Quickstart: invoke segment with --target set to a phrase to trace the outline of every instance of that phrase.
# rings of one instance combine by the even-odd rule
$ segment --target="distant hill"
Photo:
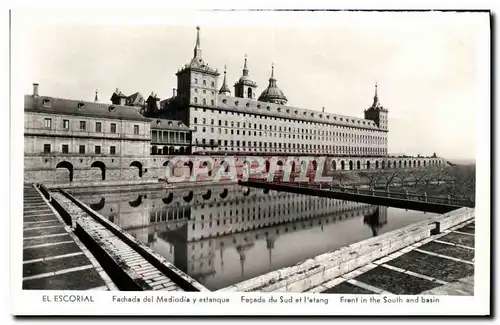
[[[454,164],[463,165],[474,165],[475,163],[475,159],[445,159],[447,160]]]

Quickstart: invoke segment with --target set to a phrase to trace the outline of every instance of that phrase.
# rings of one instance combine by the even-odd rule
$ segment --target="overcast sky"
[[[490,73],[480,70],[480,63],[489,60],[488,48],[484,47],[489,37],[488,14],[456,13],[427,13],[281,12],[194,12],[154,10],[94,10],[13,12],[12,24],[13,63],[19,62],[13,73],[19,73],[19,82],[24,93],[31,93],[33,82],[39,82],[41,95],[93,101],[95,89],[99,90],[100,101],[108,103],[114,89],[118,87],[127,95],[138,91],[146,96],[154,91],[162,98],[170,97],[176,86],[176,71],[192,58],[196,35],[196,24],[201,26],[201,45],[205,61],[222,72],[226,63],[229,86],[234,93],[233,84],[240,76],[246,53],[250,75],[258,84],[258,95],[267,87],[272,62],[274,61],[277,84],[287,97],[291,106],[329,112],[361,117],[373,101],[374,83],[378,80],[380,101],[389,111],[389,152],[430,155],[434,152],[443,157],[461,159],[474,158],[476,149],[476,113],[489,107],[478,107],[480,91]]]

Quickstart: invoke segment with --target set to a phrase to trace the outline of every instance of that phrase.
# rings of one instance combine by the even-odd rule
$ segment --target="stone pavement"
[[[474,295],[474,236],[475,224],[473,219],[446,230],[442,233],[431,237],[394,253],[358,269],[313,288],[307,292],[346,294],[401,294],[412,295],[419,294],[442,295]]]
[[[66,225],[42,196],[40,192],[31,185],[25,184],[24,189],[23,203],[24,209],[23,214],[23,289],[45,290],[116,290],[116,287],[91,254]]]

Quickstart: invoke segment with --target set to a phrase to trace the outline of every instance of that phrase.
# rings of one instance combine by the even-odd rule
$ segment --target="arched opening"
[[[138,169],[139,178],[140,177],[142,177],[142,165],[141,163],[137,161],[133,161],[129,166],[129,167],[133,167]]]
[[[179,152],[179,154],[184,154],[185,152],[185,148],[184,147],[180,147]]]
[[[163,154],[165,155],[170,154],[169,150],[167,146],[164,146],[162,150]]]
[[[101,198],[99,202],[97,203],[90,204],[90,208],[95,211],[99,211],[104,207],[105,203],[105,197]]]
[[[158,149],[157,146],[152,146],[151,150],[151,154],[154,155],[156,155],[158,153]]]
[[[426,167],[426,161],[424,159],[423,164],[423,166]]]
[[[402,168],[402,162],[400,159],[399,164],[399,168]]]
[[[133,201],[129,201],[129,205],[132,207],[137,207],[141,205],[142,203],[142,195],[139,195],[137,199]]]
[[[91,164],[91,168],[99,168],[101,172],[101,179],[104,180],[105,180],[106,176],[106,168],[104,163],[100,161],[96,161]]]
[[[388,163],[388,167],[387,165],[388,169],[391,169],[391,162],[389,159]]]
[[[270,168],[270,164],[269,160],[266,160],[265,167],[265,171],[268,172],[269,172]]]
[[[370,161],[367,161],[366,164],[366,169],[370,169]]]
[[[404,168],[408,167],[407,166],[407,161],[404,161]]]
[[[227,197],[228,193],[228,189],[224,189],[220,195],[220,197],[224,199],[225,198]]]
[[[184,201],[188,203],[192,201],[190,200],[192,200],[194,195],[193,191],[191,191],[188,193],[189,194],[183,197]]]
[[[345,170],[345,164],[343,160],[341,162],[341,170]]]
[[[175,148],[172,146],[171,145],[168,149],[168,153],[169,155],[173,155],[175,152]]]
[[[421,167],[421,161],[419,160],[417,164],[418,167]]]
[[[361,168],[361,163],[358,159],[357,164],[357,169],[360,170]]]
[[[67,181],[72,182],[73,180],[73,165],[70,163],[66,161],[64,161],[57,164],[56,168],[57,179],[61,181]],[[59,171],[57,171],[57,169],[65,169],[68,171],[66,172],[59,173]]]
[[[247,96],[248,98],[252,98],[252,88],[249,87],[247,91]]]
[[[209,200],[211,197],[211,190],[209,190],[204,194],[203,193],[202,198],[205,200]]]
[[[353,170],[353,162],[351,161],[349,161],[349,170]]]
[[[379,162],[377,159],[375,162],[375,169],[378,169],[379,167]]]
[[[165,204],[169,204],[172,203],[174,195],[173,197],[173,193],[170,193],[166,198],[162,198],[162,202]]]
[[[413,162],[413,167],[416,167],[417,164],[415,159]]]
[[[332,169],[335,170],[336,170],[336,161],[333,161],[332,164]]]
[[[384,169],[385,169],[385,161],[382,161],[381,164],[381,168]]]

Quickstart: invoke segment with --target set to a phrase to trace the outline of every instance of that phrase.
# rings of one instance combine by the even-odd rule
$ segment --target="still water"
[[[100,194],[72,193],[77,197],[142,242],[210,289],[215,290],[228,286],[339,248],[431,217],[435,214],[297,194],[257,189],[233,185],[169,190],[116,192]]]

